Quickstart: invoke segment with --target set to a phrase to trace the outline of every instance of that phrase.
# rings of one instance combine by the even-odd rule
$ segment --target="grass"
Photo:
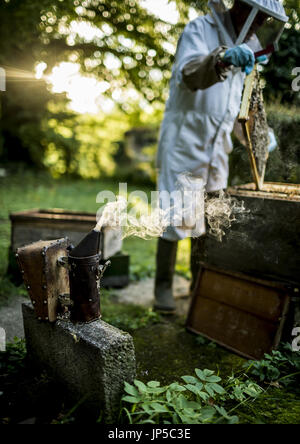
[[[102,305],[104,320],[117,327],[130,332],[133,336],[136,348],[138,377],[145,382],[151,379],[161,380],[166,385],[182,375],[192,373],[195,368],[209,368],[229,376],[233,370],[238,371],[244,360],[213,343],[208,344],[189,334],[185,331],[183,319],[168,321],[162,319],[150,310],[140,307],[114,304],[111,292],[103,292],[102,297]],[[60,208],[97,213],[96,194],[104,189],[118,192],[118,182],[109,181],[55,180],[46,175],[26,172],[12,174],[5,178],[0,178],[0,303],[17,293],[25,293],[24,287],[16,288],[5,276],[10,236],[10,229],[9,213],[34,208]],[[257,400],[242,406],[237,413],[242,423],[299,423],[299,394],[290,389],[267,386],[266,393]],[[129,238],[124,241],[124,249],[131,255],[131,276],[134,280],[153,276],[155,271],[156,240],[145,241],[137,238]],[[188,240],[180,242],[176,272],[189,277],[189,266],[190,246]],[[12,375],[14,384],[21,378]],[[143,191],[149,194],[150,188],[143,187]],[[21,399],[27,400],[28,392]],[[10,360],[7,365],[16,365]],[[133,191],[135,187],[131,186],[128,191]],[[20,357],[13,354],[13,359]],[[8,383],[12,382],[9,378]]]
[[[7,177],[0,179],[0,296],[10,286],[4,278],[8,263],[8,251],[10,244],[10,234],[11,228],[9,218],[9,213],[36,208],[62,208],[68,210],[84,211],[94,213],[98,210],[99,206],[96,202],[96,196],[100,191],[107,190],[118,193],[119,185],[117,181],[107,181],[64,179],[56,180],[45,174],[39,173],[35,174],[27,170],[11,174]],[[147,241],[136,238],[129,238],[124,240],[124,250],[131,255],[131,274],[134,279],[139,279],[154,275],[155,267],[156,240]],[[178,257],[177,272],[189,277],[189,240],[180,243]],[[138,186],[150,196],[151,188]],[[137,187],[129,184],[128,191],[133,192]]]

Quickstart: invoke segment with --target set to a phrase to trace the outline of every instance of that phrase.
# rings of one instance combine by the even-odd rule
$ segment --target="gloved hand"
[[[256,63],[262,63],[268,60],[268,57],[265,55],[263,55],[256,58]]]
[[[245,72],[247,75],[251,73],[254,67],[255,63],[255,59],[254,52],[250,49],[248,45],[243,44],[236,47],[228,49],[225,53],[223,60],[224,62],[237,67],[241,67],[243,72]]]

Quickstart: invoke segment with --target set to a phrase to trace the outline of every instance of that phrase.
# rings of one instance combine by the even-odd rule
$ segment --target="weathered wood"
[[[34,307],[37,318],[44,321],[55,322],[57,318],[57,309],[59,296],[64,294],[69,293],[69,279],[68,272],[65,268],[59,267],[57,263],[58,259],[67,255],[67,249],[69,245],[68,239],[61,239],[50,241],[40,241],[18,249],[17,252],[17,258],[24,282]]]
[[[242,126],[251,167],[252,175],[258,190],[261,190],[263,186],[267,159],[268,159],[269,131],[266,113],[264,107],[263,96],[263,92],[259,73],[256,65],[251,74],[246,77],[240,113],[238,119]]]
[[[231,273],[209,267],[205,264],[201,264],[201,272],[194,293],[187,321],[187,328],[195,333],[199,333],[248,358],[260,359],[279,344],[290,301],[288,290],[284,285],[276,284],[272,281],[250,278],[244,274]]]
[[[226,232],[221,242],[208,235],[202,243],[200,255],[200,259],[205,263],[225,269],[263,278],[285,281],[296,287],[300,286],[300,185],[278,184],[265,184],[262,191],[255,191],[255,184],[250,184],[245,186],[235,187],[228,190],[231,196],[244,203],[247,212],[241,215]]]
[[[94,214],[78,212],[66,211],[58,209],[48,210],[41,210],[36,209],[28,211],[10,214],[12,226],[11,243],[12,250],[14,251],[23,246],[41,240],[47,240],[58,239],[64,237],[68,237],[73,245],[77,245],[87,233],[95,227],[96,223],[96,219]],[[103,227],[104,238],[103,259],[107,259],[122,250],[122,233],[120,229],[115,230],[108,227]]]

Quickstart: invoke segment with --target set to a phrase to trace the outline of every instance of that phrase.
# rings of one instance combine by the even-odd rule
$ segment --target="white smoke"
[[[237,220],[237,215],[241,215],[248,212],[245,208],[244,203],[237,200],[225,194],[224,191],[220,191],[218,196],[212,198],[206,195],[205,204],[205,211],[206,219],[208,227],[208,233],[217,238],[221,242],[223,237],[225,234],[225,230],[231,227],[232,223]]]
[[[231,227],[232,223],[237,220],[237,216],[246,212],[244,204],[221,191],[214,198],[204,193],[204,184],[202,179],[195,177],[188,173],[179,175],[178,179],[176,195],[169,195],[167,200],[158,195],[150,207],[145,193],[139,192],[132,193],[141,199],[127,199],[119,194],[114,201],[107,203],[98,214],[98,222],[94,230],[99,231],[106,226],[118,229],[122,228],[123,239],[130,236],[135,236],[144,239],[161,237],[168,227],[172,225],[186,231],[187,235],[197,238],[207,232],[221,242],[226,230]]]
[[[122,235],[123,239],[130,236],[138,237],[146,240],[152,238],[161,237],[169,224],[169,216],[168,211],[165,211],[157,207],[153,209],[149,210],[148,206],[144,206],[139,212],[139,215],[135,212],[130,211],[130,206],[127,200],[121,196],[117,196],[116,201],[108,203],[104,208],[95,229],[96,231],[100,231],[103,227],[108,226],[112,228],[122,228]]]

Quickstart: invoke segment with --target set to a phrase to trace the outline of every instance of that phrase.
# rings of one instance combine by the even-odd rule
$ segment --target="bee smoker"
[[[79,322],[88,323],[101,318],[100,303],[100,281],[108,265],[110,265],[110,261],[106,262],[104,266],[100,264],[103,244],[103,237],[100,231],[93,230],[74,248],[69,248],[69,253],[68,257],[61,258],[59,263],[69,269],[70,297],[70,319],[74,324]]]

